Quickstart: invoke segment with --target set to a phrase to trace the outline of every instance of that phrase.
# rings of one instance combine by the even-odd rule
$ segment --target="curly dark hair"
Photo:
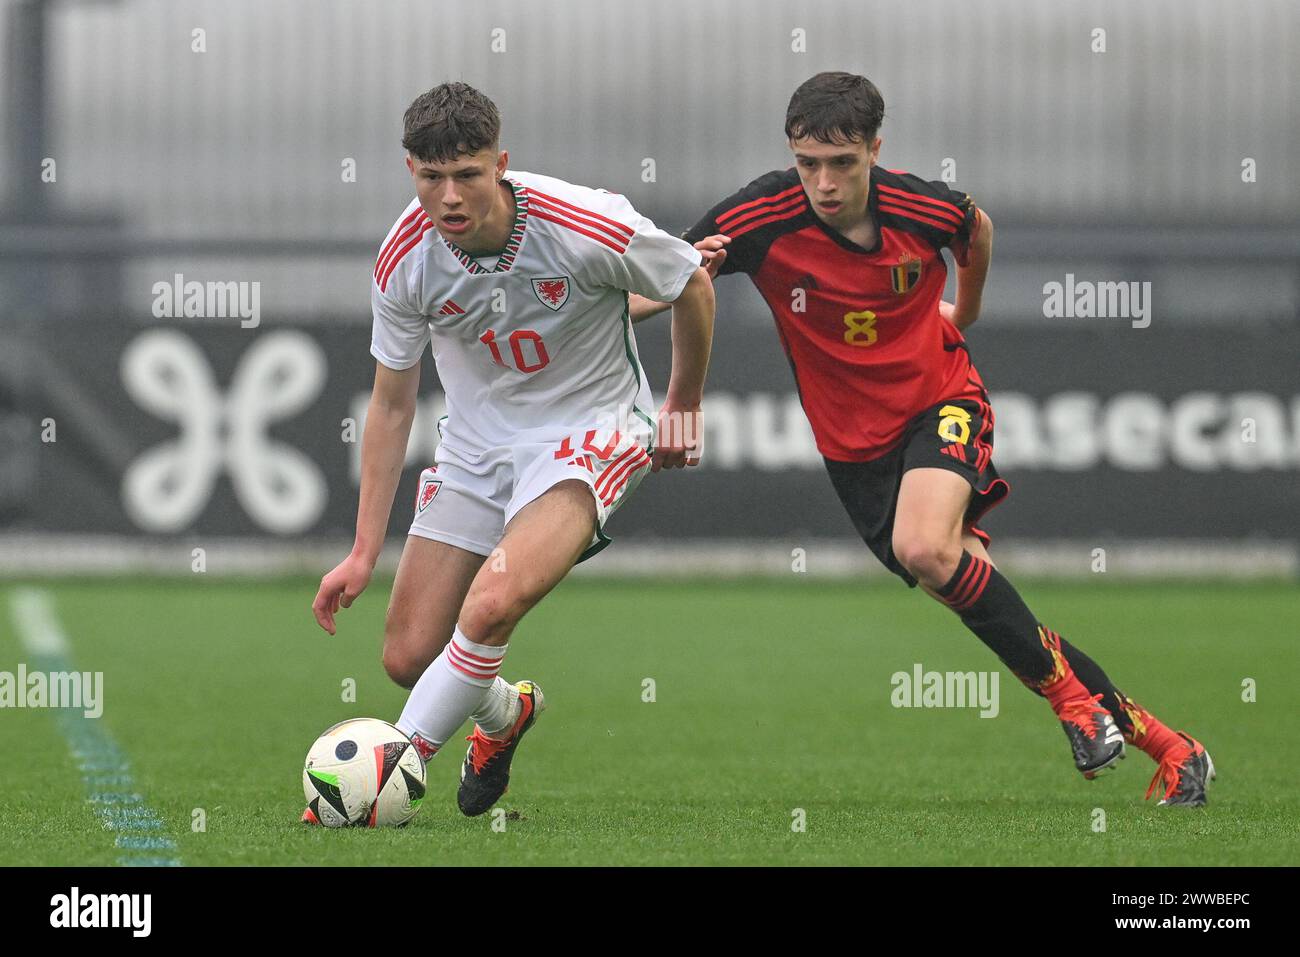
[[[500,115],[494,103],[480,91],[463,82],[443,83],[416,98],[404,113],[402,146],[418,159],[427,162],[446,162],[497,144],[500,132]]]
[[[822,72],[800,85],[791,98],[786,114],[785,133],[791,139],[810,137],[822,143],[830,143],[836,140],[863,141],[869,145],[876,137],[884,117],[883,97],[875,85],[865,77],[845,72]]]

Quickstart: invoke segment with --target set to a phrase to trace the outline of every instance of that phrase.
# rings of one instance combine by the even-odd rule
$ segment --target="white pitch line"
[[[12,615],[22,643],[26,651],[32,656],[43,655],[58,658],[69,658],[70,646],[55,614],[49,593],[41,589],[20,588],[12,591],[10,600]]]
[[[87,802],[98,816],[103,827],[117,832],[115,847],[128,852],[118,857],[117,864],[125,866],[180,866],[179,856],[144,855],[140,852],[176,851],[175,841],[157,834],[163,827],[163,819],[147,806],[136,789],[124,753],[98,720],[88,718],[78,709],[60,708],[56,710],[57,725],[81,774]],[[9,598],[10,611],[22,646],[35,665],[53,672],[72,672],[70,644],[59,622],[50,593],[43,589],[23,587],[11,591]]]

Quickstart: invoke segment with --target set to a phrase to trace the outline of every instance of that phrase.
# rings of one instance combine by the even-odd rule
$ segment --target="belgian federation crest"
[[[922,260],[918,257],[904,257],[892,269],[892,287],[894,292],[901,295],[907,293],[918,283],[922,273]]]
[[[433,500],[441,486],[442,481],[435,479],[427,479],[420,490],[417,502],[417,512],[423,512]]]
[[[570,289],[570,281],[568,277],[551,277],[551,278],[531,279],[533,289],[540,302],[548,308],[557,312],[568,300]]]

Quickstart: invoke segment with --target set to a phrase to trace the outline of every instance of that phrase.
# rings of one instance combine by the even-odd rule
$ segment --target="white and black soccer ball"
[[[326,730],[311,747],[306,759],[303,775],[304,793],[309,807],[321,824],[327,827],[371,827],[404,826],[416,815],[426,790],[426,773],[423,760],[409,739],[393,725],[378,719],[358,718],[339,723]]]

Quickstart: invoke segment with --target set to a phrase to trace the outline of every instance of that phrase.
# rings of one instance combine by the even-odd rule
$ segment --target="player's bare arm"
[[[631,321],[634,324],[662,313],[670,307],[671,303],[658,302],[636,294],[630,294],[629,299],[629,313]]]
[[[346,609],[367,586],[382,548],[392,505],[404,462],[409,435],[414,418],[421,369],[418,363],[405,370],[397,371],[377,362],[375,378],[363,433],[361,482],[354,547],[348,556],[323,578],[312,607],[317,623],[332,636],[336,631],[334,616],[341,607]]]
[[[979,315],[983,290],[991,259],[993,228],[992,222],[981,208],[976,211],[977,216],[976,225],[964,256],[957,256],[957,291],[956,302],[950,319],[959,330],[964,330],[974,323]]]
[[[702,265],[710,279],[716,278],[722,265],[726,259],[726,246],[730,241],[730,237],[720,234],[716,234],[706,237],[693,245],[700,252],[703,260]],[[629,311],[631,320],[634,324],[667,310],[672,303],[658,302],[633,293],[629,300]]]
[[[711,278],[704,267],[699,267],[687,282],[680,296],[672,304],[672,367],[666,402],[660,412],[657,447],[652,457],[651,471],[656,472],[661,468],[675,468],[698,464],[702,424],[700,408],[711,348],[715,303]]]

